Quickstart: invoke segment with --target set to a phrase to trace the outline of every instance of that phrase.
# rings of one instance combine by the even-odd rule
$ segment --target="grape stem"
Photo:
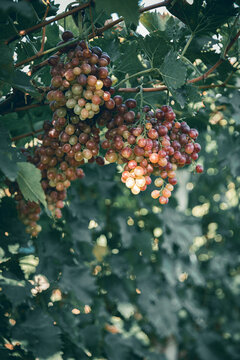
[[[181,60],[182,58],[185,54],[194,37],[194,33],[191,33],[191,35],[186,44],[184,48],[180,57]]]
[[[117,84],[116,89],[121,85],[126,82],[130,79],[136,77],[147,74],[158,69],[153,68],[150,68],[145,70],[144,70],[131,75],[127,77],[122,80]],[[139,90],[140,92],[140,87]]]

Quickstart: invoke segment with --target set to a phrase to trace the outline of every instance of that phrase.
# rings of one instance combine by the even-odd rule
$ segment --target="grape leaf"
[[[187,102],[188,104],[191,102],[195,103],[201,101],[200,93],[199,92],[196,87],[192,86],[193,85],[185,84],[187,85],[183,85],[181,88],[174,90],[172,88],[172,94],[174,98],[180,105],[183,108]]]
[[[17,161],[18,161],[16,149],[11,147],[11,143],[8,132],[1,124],[0,129],[0,169],[9,180],[14,181],[16,178],[18,169],[17,168]]]
[[[166,85],[169,89],[170,91],[181,87],[185,82],[186,78],[187,68],[185,64],[179,59],[178,58],[178,53],[171,50],[166,56],[162,65],[160,69],[161,74]]]
[[[8,298],[12,303],[15,307],[22,303],[29,297],[31,297],[31,295],[30,288],[31,288],[30,284],[24,281],[19,281],[1,276],[0,277],[0,284],[3,290],[3,292]]]
[[[18,172],[17,181],[21,191],[25,199],[28,200],[36,202],[40,201],[44,206],[46,208],[47,208],[46,199],[45,200],[45,195],[41,186],[41,173],[39,169],[38,169],[32,164],[25,162],[19,162],[18,165]]]
[[[90,272],[87,267],[80,265],[78,266],[64,266],[63,271],[62,277],[59,284],[61,288],[64,292],[70,292],[83,304],[92,304],[92,296],[96,290],[94,278],[90,274]]]
[[[13,64],[13,51],[6,45],[2,43],[0,45],[0,51],[1,55],[0,60],[0,80],[1,82],[9,81],[12,77],[14,69]]]
[[[164,36],[164,34],[162,31],[158,31],[148,35],[144,38],[140,38],[139,43],[139,45],[142,49],[146,58],[152,63],[153,67],[157,67],[162,64],[164,58],[166,53],[170,50],[170,45],[169,43]]]
[[[194,0],[192,4],[190,4],[185,0],[179,0],[174,2],[167,7],[170,12],[188,26],[193,33],[202,34],[204,33],[215,32],[217,28],[227,22],[228,18],[236,14],[236,10],[234,7],[234,0]]]
[[[165,15],[161,15],[159,12],[155,11],[156,12],[149,12],[143,13],[140,17],[140,21],[149,32],[150,32],[158,30],[164,31],[165,29],[166,22],[168,21],[169,17]]]
[[[114,69],[114,75],[116,75],[118,79],[120,79],[127,74],[131,75],[129,74],[135,73],[141,71],[145,69],[140,61],[138,57],[138,51],[139,53],[138,45],[137,41],[134,41],[130,42],[124,42],[120,48],[121,56],[120,55],[118,61],[115,62],[116,69]]]
[[[17,324],[13,330],[13,337],[17,340],[24,340],[21,345],[26,349],[33,352],[36,357],[42,357],[45,359],[50,356],[61,350],[60,329],[53,324],[54,320],[40,309],[37,309],[33,311],[29,311],[26,315],[26,320],[22,323]]]
[[[107,14],[117,13],[119,16],[123,16],[126,23],[128,24],[133,23],[137,25],[139,17],[139,11],[138,0],[130,0],[132,1],[126,0],[117,1],[107,0],[98,0],[96,3],[96,8],[99,13],[103,8],[105,10]]]
[[[28,92],[31,96],[36,97],[40,97],[39,92],[37,92],[30,82],[30,80],[31,78],[25,73],[19,70],[16,70],[13,74],[13,75],[12,79],[6,80],[4,81],[10,84],[13,87],[25,93]]]

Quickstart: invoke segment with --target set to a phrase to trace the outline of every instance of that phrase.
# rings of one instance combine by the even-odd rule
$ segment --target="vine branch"
[[[64,12],[60,14],[49,20],[46,20],[27,29],[19,31],[18,34],[15,35],[5,41],[4,43],[7,45],[15,40],[35,31],[48,25],[54,22],[64,18],[77,12],[81,10],[90,6],[92,1],[90,0],[90,1],[84,4],[74,8],[66,12]]]
[[[19,112],[24,111],[35,108],[43,106],[50,105],[47,103],[40,103],[36,104],[32,104],[24,106],[18,107],[8,110],[5,111],[1,113],[1,115],[5,115],[13,112]]]
[[[154,92],[163,91],[169,89],[165,86],[161,86],[161,87],[144,88],[142,88],[142,91],[145,92]],[[135,87],[137,88],[121,88],[117,89],[118,92],[135,93],[141,92],[140,91],[140,87]]]
[[[198,82],[204,80],[215,70],[225,61],[225,58],[228,52],[240,36],[240,29],[238,32],[228,45],[224,53],[224,57],[219,59],[210,69],[200,76],[189,80],[186,82],[189,84]],[[154,89],[158,89],[159,92],[160,91],[167,90],[167,87],[158,87],[160,88],[143,88],[143,92],[147,89],[147,92],[151,92],[158,91]],[[120,88],[122,89],[118,89],[118,91],[125,92],[138,92],[140,88]],[[225,83],[212,87],[222,87],[226,86],[226,83]],[[126,80],[122,80],[119,84],[129,79],[128,77]],[[207,85],[207,87],[199,87],[202,88],[209,88],[211,87]],[[138,72],[137,74],[134,74],[134,76],[138,76]]]
[[[15,137],[12,137],[11,140],[12,141],[14,142],[24,138],[27,137],[32,136],[44,130],[43,129],[43,128],[39,129],[34,131],[19,135]]]
[[[42,37],[41,46],[39,51],[40,53],[44,51],[44,46],[46,31],[46,27],[44,26],[42,30]],[[43,19],[45,21],[49,11],[50,7],[49,0],[47,2],[47,6]]]
[[[159,3],[148,6],[139,10],[140,13],[154,9],[160,7],[169,5],[172,1],[173,0],[164,0],[166,1],[159,2]]]
[[[52,19],[41,23],[31,28],[24,30],[25,33],[22,36],[26,35],[27,33],[35,31],[37,26],[37,29],[49,24],[50,23],[56,21],[65,17],[73,14],[73,13],[78,11],[91,5],[91,1],[89,1],[89,2],[81,6],[75,8],[59,15]],[[16,64],[15,67],[17,67],[21,66],[41,57],[42,56],[55,51],[64,47],[68,44],[71,44],[75,42],[73,41],[74,42],[69,41],[68,43],[47,50],[47,52],[38,53]],[[120,17],[120,18],[116,20],[111,22],[100,28],[95,28],[93,32],[89,34],[88,39],[91,39],[97,36],[99,36],[103,34],[103,32],[111,28],[121,22],[124,21],[124,17]],[[165,6],[171,3],[172,0],[166,0],[161,2],[154,5],[142,8],[138,11],[141,13],[148,11],[150,9],[159,8],[157,7]],[[44,63],[38,64],[38,69],[47,64],[47,62],[42,62]],[[10,40],[8,40],[4,43],[8,44]],[[14,38],[17,36],[15,34]],[[77,39],[74,40],[77,41]]]

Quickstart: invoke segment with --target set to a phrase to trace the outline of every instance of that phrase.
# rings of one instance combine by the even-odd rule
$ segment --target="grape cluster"
[[[175,120],[175,114],[170,106],[165,105],[154,111],[148,106],[138,110],[136,100],[132,99],[125,100],[119,95],[114,96],[114,91],[107,67],[110,62],[110,57],[98,47],[91,47],[84,41],[77,41],[73,44],[68,44],[69,40],[73,39],[73,34],[69,31],[65,31],[62,35],[64,47],[60,56],[53,55],[48,60],[50,66],[52,79],[47,98],[53,113],[51,121],[44,121],[44,133],[39,136],[40,144],[32,148],[32,152],[24,150],[27,160],[36,166],[41,172],[42,177],[41,184],[46,196],[48,208],[52,215],[59,220],[62,216],[62,209],[67,196],[67,190],[73,181],[84,176],[82,165],[86,163],[96,162],[99,166],[114,162],[122,166],[122,173],[121,180],[135,195],[146,189],[152,182],[151,175],[157,176],[153,184],[158,188],[153,190],[151,195],[155,199],[159,198],[160,204],[166,204],[177,181],[176,176],[176,169],[197,160],[201,146],[195,142],[198,135],[197,130],[189,127],[186,122],[179,122]],[[26,226],[26,232],[36,237],[42,228],[37,223],[41,211],[40,204],[24,200],[20,190],[16,185],[13,192],[18,203],[17,206],[20,218]],[[201,165],[196,165],[196,172],[203,172]]]
[[[50,108],[53,112],[52,120],[44,123],[44,133],[38,137],[42,144],[33,148],[31,153],[24,151],[28,161],[34,164],[41,172],[42,177],[41,184],[46,196],[48,208],[55,218],[61,218],[67,191],[72,181],[83,177],[84,173],[81,167],[84,163],[96,161],[100,165],[104,165],[104,159],[99,156],[100,129],[96,125],[96,117],[102,107],[106,109],[112,109],[116,106],[110,94],[112,82],[108,74],[107,66],[110,61],[109,56],[98,47],[90,48],[83,40],[73,45],[66,45],[61,56],[51,56],[48,61],[51,66],[51,83],[50,90],[47,94],[47,98],[50,103]],[[41,229],[36,223],[39,217],[40,209],[39,204],[26,202],[23,198],[21,192],[17,189],[16,198],[20,218],[27,226],[26,231],[35,237]],[[73,34],[67,31],[62,34],[63,43],[73,38]]]
[[[121,180],[131,191],[135,195],[145,190],[152,181],[151,174],[157,177],[154,182],[157,189],[152,191],[151,195],[154,199],[159,198],[160,204],[167,204],[175,185],[177,184],[176,173],[177,168],[187,165],[198,159],[198,154],[201,149],[200,144],[195,142],[198,136],[198,131],[189,127],[185,121],[181,122],[175,121],[176,115],[171,107],[165,105],[153,112],[148,105],[143,108],[141,113],[133,111],[137,106],[135,99],[128,99],[124,104],[121,96],[117,95],[113,98],[116,104],[114,111],[112,113],[112,118],[107,125],[108,130],[105,134],[105,140],[101,143],[101,147],[106,150],[105,159],[109,162],[116,162],[124,165]],[[200,173],[204,170],[201,165],[196,165],[196,171]]]

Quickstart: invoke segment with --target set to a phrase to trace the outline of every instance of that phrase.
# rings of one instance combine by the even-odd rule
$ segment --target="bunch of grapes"
[[[201,145],[195,142],[198,136],[198,131],[189,127],[186,122],[181,122],[175,121],[176,115],[171,107],[165,105],[153,112],[149,106],[145,106],[141,112],[134,112],[137,102],[133,99],[129,99],[123,103],[122,97],[117,95],[113,98],[116,104],[111,121],[108,122],[107,126],[108,130],[105,134],[105,140],[101,143],[101,147],[106,150],[105,159],[109,162],[116,162],[119,164],[124,164],[121,180],[131,191],[135,195],[147,189],[147,185],[151,184],[151,174],[157,176],[153,184],[158,188],[152,191],[151,196],[155,199],[159,198],[160,204],[167,204],[175,185],[177,184],[176,173],[177,168],[187,165],[198,159],[198,154],[201,149]],[[197,164],[196,169],[199,173],[203,171],[202,166]]]
[[[51,66],[51,73],[52,77],[50,90],[47,95],[53,115],[51,121],[44,121],[44,133],[38,137],[42,144],[33,148],[31,153],[24,151],[28,161],[34,164],[41,172],[42,177],[41,184],[46,196],[48,207],[54,217],[61,218],[65,200],[67,195],[67,190],[73,181],[84,176],[81,166],[86,162],[96,161],[99,165],[104,165],[104,159],[99,156],[100,129],[96,125],[96,115],[100,113],[101,108],[110,109],[114,108],[115,104],[109,92],[112,82],[108,74],[107,66],[110,61],[109,56],[98,47],[89,48],[84,41],[80,41],[73,45],[64,47],[62,56],[51,56],[48,61]],[[21,192],[17,188],[16,197],[20,219],[27,225],[26,231],[36,237],[41,229],[36,222],[39,218],[40,208],[39,204],[26,202],[23,198]],[[67,31],[62,34],[63,42],[70,40],[74,37],[71,32]]]
[[[24,150],[27,160],[36,166],[41,172],[42,177],[41,184],[46,196],[48,208],[54,217],[58,219],[62,217],[62,209],[67,196],[67,190],[73,181],[84,176],[81,166],[86,163],[96,162],[100,166],[115,162],[122,166],[122,181],[135,195],[145,190],[152,183],[151,175],[157,176],[154,182],[157,189],[153,190],[151,195],[155,199],[159,198],[160,204],[166,204],[177,182],[176,175],[176,169],[197,160],[201,146],[195,142],[198,135],[197,130],[189,127],[186,122],[175,121],[175,114],[170,106],[165,105],[153,112],[148,105],[139,110],[135,99],[128,99],[124,101],[120,94],[113,97],[114,91],[111,79],[108,74],[108,66],[110,62],[110,57],[98,47],[91,47],[84,41],[76,41],[73,45],[67,42],[73,39],[73,34],[69,31],[65,31],[62,35],[62,43],[67,45],[61,50],[61,56],[53,55],[47,60],[51,66],[51,85],[47,96],[53,115],[51,121],[44,121],[44,133],[39,136],[40,144],[32,148],[32,152]],[[25,201],[16,184],[14,191],[20,218],[27,227],[26,231],[36,237],[42,228],[37,223],[41,210],[39,203]],[[202,172],[202,166],[197,164],[196,171]]]

